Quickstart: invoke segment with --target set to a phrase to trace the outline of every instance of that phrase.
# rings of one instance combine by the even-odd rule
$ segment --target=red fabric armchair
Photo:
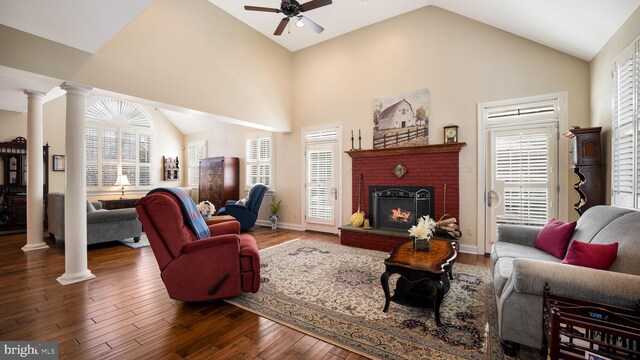
[[[236,296],[243,292],[257,292],[260,285],[260,267],[259,254],[255,239],[249,234],[240,234],[240,224],[236,221],[228,222],[209,226],[211,237],[199,240],[184,221],[178,201],[170,194],[158,192],[144,197],[136,202],[136,209],[159,266],[162,279],[171,298],[187,302],[202,301]]]

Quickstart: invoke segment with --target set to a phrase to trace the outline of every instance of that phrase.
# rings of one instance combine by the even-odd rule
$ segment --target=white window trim
[[[619,207],[636,209],[640,209],[640,200],[638,196],[640,192],[640,185],[638,181],[640,177],[639,171],[640,149],[638,142],[639,138],[640,124],[640,109],[638,109],[638,103],[640,95],[640,80],[638,79],[640,68],[640,37],[638,37],[618,55],[612,65],[612,104],[610,161],[611,159],[611,204]],[[632,137],[632,159],[633,169],[631,199],[631,205],[622,202],[622,198],[618,198],[616,190],[615,178],[617,161],[615,161],[616,145],[618,144],[616,123],[620,114],[615,112],[620,108],[618,102],[618,92],[616,88],[618,71],[617,66],[629,52],[632,52],[632,70],[633,74],[632,93],[632,121],[631,125]]]
[[[198,141],[189,142],[187,146],[187,186],[192,187],[199,188],[199,180],[194,184],[190,183],[191,177],[191,171],[195,171],[195,177],[199,179],[199,161],[203,158],[198,158],[197,151],[197,147],[204,146],[204,158],[208,158],[208,144],[207,140],[202,140]],[[192,148],[196,148],[196,163],[192,164],[189,154]]]
[[[152,130],[134,126],[120,126],[94,121],[86,121],[85,128],[98,128],[98,154],[101,154],[100,149],[102,145],[102,140],[100,136],[100,130],[106,129],[110,130],[114,130],[118,132],[118,159],[117,164],[118,170],[118,175],[122,174],[121,147],[122,131],[129,131],[136,134],[136,151],[138,151],[138,138],[139,134],[147,134],[151,136],[152,145],[150,170],[151,178],[151,185],[145,186],[132,185],[126,187],[125,191],[141,191],[153,189],[155,185],[154,176],[155,172],[155,168],[153,160],[155,157],[155,138]],[[105,194],[115,192],[120,192],[120,187],[112,185],[99,185],[95,187],[91,187],[87,186],[87,192],[94,194]],[[101,161],[98,159],[98,179],[101,179]],[[141,167],[138,156],[136,162],[136,168]],[[136,181],[139,181],[139,173],[136,177]]]
[[[117,175],[122,174],[121,147],[122,131],[132,132],[136,134],[136,170],[140,168],[141,164],[139,160],[139,134],[148,134],[151,139],[151,148],[149,168],[151,184],[144,186],[132,185],[125,188],[128,193],[142,193],[154,188],[157,178],[155,162],[156,146],[156,138],[153,129],[152,117],[145,109],[136,104],[123,100],[100,96],[94,96],[87,100],[87,106],[86,119],[84,128],[98,128],[98,154],[101,154],[102,141],[99,130],[106,129],[118,131],[118,160]],[[98,195],[102,194],[108,195],[120,193],[120,187],[112,185],[87,186],[87,193]],[[99,156],[97,163],[98,167],[98,179],[100,180],[102,162]],[[98,112],[92,111],[94,106],[100,102],[105,105],[97,108]],[[136,176],[136,183],[140,178],[139,172]],[[124,104],[117,104],[119,102]]]
[[[342,128],[342,123],[333,123],[329,124],[317,125],[302,128],[300,145],[302,150],[300,175],[303,183],[306,181],[306,156],[305,151],[308,143],[315,143],[322,142],[327,140],[323,130],[329,130],[331,133],[335,127],[337,133],[338,153],[342,153],[343,149]],[[336,219],[337,223],[336,230],[339,234],[337,227],[342,219],[343,208],[342,204],[344,200],[343,195],[343,156],[337,156],[338,163],[337,166],[338,171],[337,176],[337,182],[336,186],[338,190],[339,198],[339,202],[336,208]],[[306,188],[302,185],[300,195],[303,200],[300,204],[300,212],[303,218],[301,219],[302,225],[301,230],[303,231],[307,230],[308,225],[304,218],[306,211]],[[316,140],[307,138],[310,133],[317,133],[321,134]]]
[[[485,203],[487,142],[485,136],[485,129],[488,125],[486,120],[489,115],[490,109],[498,107],[506,107],[511,105],[549,101],[558,101],[558,130],[561,135],[568,130],[568,91],[560,92],[535,96],[513,99],[492,102],[478,103],[477,108],[477,137],[478,147],[477,172],[478,176],[477,199],[477,220],[476,237],[478,240],[476,251],[477,254],[484,254],[491,249],[486,249],[486,240],[482,234],[484,234],[485,215],[486,209]],[[569,149],[567,141],[560,141],[558,145],[559,162],[558,181],[560,188],[559,196],[558,213],[559,217],[564,220],[568,220],[568,176],[569,162],[568,155]]]
[[[272,132],[256,132],[245,134],[245,179],[244,184],[245,192],[248,192],[254,184],[249,181],[250,178],[248,169],[252,164],[259,165],[269,165],[269,184],[265,184],[268,186],[270,192],[275,192],[275,155],[274,136]],[[270,145],[270,158],[266,161],[255,160],[255,161],[250,160],[250,157],[248,149],[249,141],[260,140],[258,139],[268,138]]]

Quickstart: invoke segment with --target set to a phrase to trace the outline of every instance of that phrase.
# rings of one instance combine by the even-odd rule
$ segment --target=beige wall
[[[106,44],[92,55],[0,25],[0,64],[10,67],[153,101],[254,123],[278,130],[289,131],[292,122],[291,69],[293,57],[291,53],[205,0],[157,0]]]
[[[587,126],[589,119],[589,66],[586,62],[514,35],[433,6],[428,6],[294,53],[295,94],[294,113],[295,123],[293,135],[281,136],[279,145],[290,154],[300,153],[300,129],[306,126],[337,122],[343,123],[343,144],[350,144],[349,129],[363,129],[363,148],[372,148],[372,99],[426,88],[430,89],[431,97],[430,119],[430,143],[443,143],[442,126],[452,123],[460,125],[460,140],[467,143],[460,156],[461,213],[459,221],[464,230],[462,243],[471,248],[477,245],[477,162],[476,106],[480,102],[508,99],[568,90],[569,104],[569,125]],[[343,154],[343,223],[348,223],[351,212],[350,171],[351,159]],[[287,180],[294,184],[301,184],[300,158],[283,160],[277,167],[278,181],[286,167]],[[290,195],[289,203],[300,203],[300,192],[296,191]],[[563,184],[566,190],[576,180],[570,177],[569,184]],[[285,209],[285,214],[289,216],[291,209]]]
[[[240,161],[240,198],[246,197],[249,189],[245,188],[246,174],[245,167],[246,163],[245,142],[245,136],[250,133],[259,132],[261,131],[250,127],[221,124],[216,130],[186,135],[184,137],[185,147],[188,147],[189,143],[201,141],[207,141],[207,157],[215,157],[219,156],[238,157]],[[271,191],[265,196],[258,216],[258,220],[268,221],[269,217],[269,207],[272,197]],[[278,140],[279,134],[275,134],[276,149],[273,150],[277,157]],[[277,189],[279,198],[280,193],[278,185],[276,182],[270,189],[272,190]],[[187,153],[185,149],[184,158],[187,159]]]
[[[464,234],[462,241],[469,249],[477,246],[477,153],[476,109],[477,103],[564,91],[569,95],[569,125],[588,126],[590,117],[589,63],[525,39],[433,6],[426,7],[336,38],[292,54],[204,0],[158,0],[94,55],[89,55],[0,25],[0,40],[3,44],[0,64],[158,102],[231,117],[291,132],[275,134],[275,189],[285,205],[279,221],[296,226],[301,226],[302,156],[300,131],[303,127],[342,122],[344,150],[349,146],[349,129],[363,129],[363,148],[371,148],[372,130],[371,112],[373,99],[426,88],[431,92],[430,143],[442,143],[442,126],[452,123],[460,125],[460,139],[469,145],[462,150],[460,167],[462,210],[459,220]],[[182,137],[182,145],[202,137],[209,139],[209,156],[221,154],[244,158],[243,134],[253,130],[241,127],[225,127],[224,131]],[[351,212],[350,171],[351,159],[343,154],[343,175],[342,223],[347,223]],[[0,113],[0,127],[14,116]],[[172,153],[162,142],[157,156]],[[575,179],[570,176],[566,189],[570,189]]]
[[[64,191],[64,172],[56,172],[52,171],[52,155],[64,155],[65,131],[64,122],[66,111],[66,102],[64,97],[46,103],[43,107],[43,123],[44,127],[43,142],[50,144],[49,155],[49,192]],[[0,141],[4,142],[9,141],[19,136],[27,138],[27,112],[20,113],[7,111],[0,111]]]
[[[602,148],[603,158],[605,165],[607,177],[605,186],[607,203],[611,203],[611,163],[610,159],[612,108],[612,77],[613,63],[620,54],[640,36],[640,7],[628,19],[593,59],[590,64],[591,86],[591,126],[599,126],[603,127],[602,138],[603,144]]]
[[[174,187],[183,185],[183,181],[162,181],[162,156],[182,156],[183,150],[183,135],[161,112],[149,107],[139,105],[150,115],[155,142],[153,157],[155,161],[153,174],[154,182],[158,187]],[[65,155],[65,139],[66,100],[64,96],[45,104],[43,108],[44,130],[44,142],[50,144],[49,170],[50,192],[64,192],[65,172],[52,172],[51,155]],[[27,112],[19,113],[4,111],[0,111],[0,142],[9,141],[18,136],[27,137]],[[120,191],[117,187],[113,187],[112,191],[98,195],[89,193],[87,197],[91,200],[120,198]],[[126,194],[131,197],[142,196],[148,191],[134,191],[126,190]],[[182,168],[180,177],[184,180],[184,168]],[[186,158],[181,157],[182,161]]]

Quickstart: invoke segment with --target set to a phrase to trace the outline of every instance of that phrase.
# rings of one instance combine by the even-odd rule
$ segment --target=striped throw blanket
[[[150,191],[147,195],[157,192],[162,192],[169,193],[177,199],[180,205],[184,221],[193,231],[198,239],[203,239],[211,236],[209,229],[204,220],[190,196],[183,190],[175,188],[157,188]]]

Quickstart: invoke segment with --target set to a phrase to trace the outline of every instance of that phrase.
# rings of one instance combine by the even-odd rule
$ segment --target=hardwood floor
[[[60,285],[56,280],[64,271],[64,250],[59,247],[25,253],[20,249],[26,242],[26,234],[0,236],[0,330],[0,340],[50,340],[59,342],[60,358],[103,359],[268,359],[363,359],[363,357],[223,302],[189,304],[169,299],[159,275],[159,270],[151,248],[133,250],[117,243],[101,244],[90,247],[88,253],[88,267],[97,277],[92,280],[65,286]],[[338,236],[316,233],[260,228],[252,232],[261,249],[297,238],[302,238],[339,244]],[[488,257],[460,253],[457,262],[488,267]]]

